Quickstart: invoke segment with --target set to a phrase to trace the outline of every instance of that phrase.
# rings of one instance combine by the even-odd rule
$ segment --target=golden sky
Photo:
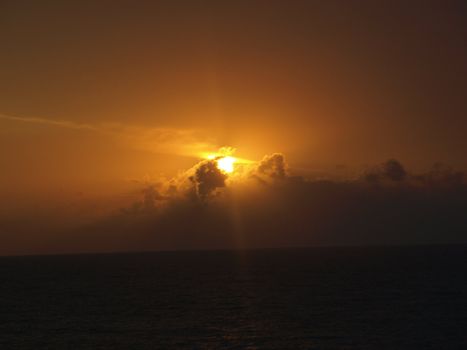
[[[279,152],[286,155],[289,166],[299,175],[314,172],[330,173],[346,167],[350,175],[391,158],[396,158],[415,171],[427,171],[433,163],[441,161],[466,170],[467,94],[467,8],[462,1],[157,1],[6,1],[0,2],[0,189],[11,202],[0,207],[37,203],[36,196],[74,196],[78,193],[90,193],[97,196],[134,191],[133,184],[162,176],[171,177],[195,165],[201,152],[214,152],[224,145],[236,148],[238,157],[260,161],[264,155]]]

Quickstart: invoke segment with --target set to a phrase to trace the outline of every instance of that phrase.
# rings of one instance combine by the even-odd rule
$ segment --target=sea
[[[357,247],[331,247],[222,251],[193,251],[0,257],[0,349],[405,349],[467,349],[467,245],[434,245],[429,246]]]

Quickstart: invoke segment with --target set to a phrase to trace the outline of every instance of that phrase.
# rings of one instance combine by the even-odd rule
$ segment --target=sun
[[[237,160],[233,157],[229,156],[225,156],[217,159],[217,167],[224,172],[228,173],[232,173],[234,170],[234,164],[236,161]]]
[[[235,148],[229,147],[221,147],[217,152],[213,153],[200,153],[201,157],[210,160],[215,161],[218,169],[227,174],[232,174],[235,170],[235,164],[243,164],[241,163],[248,164],[253,162],[251,161],[240,158],[234,157],[231,155],[235,152]]]

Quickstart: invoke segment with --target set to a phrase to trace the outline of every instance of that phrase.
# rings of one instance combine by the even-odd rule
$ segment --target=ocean
[[[0,349],[404,349],[467,349],[467,246],[441,246],[314,248],[277,250],[273,249],[238,251],[195,251],[10,257],[0,257]]]

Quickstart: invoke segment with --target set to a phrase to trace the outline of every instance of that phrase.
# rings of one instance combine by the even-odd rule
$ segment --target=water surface
[[[166,252],[152,253],[17,257],[0,257],[0,349],[326,349],[467,349],[467,246],[426,246],[414,247],[320,248],[234,252],[230,251]]]

